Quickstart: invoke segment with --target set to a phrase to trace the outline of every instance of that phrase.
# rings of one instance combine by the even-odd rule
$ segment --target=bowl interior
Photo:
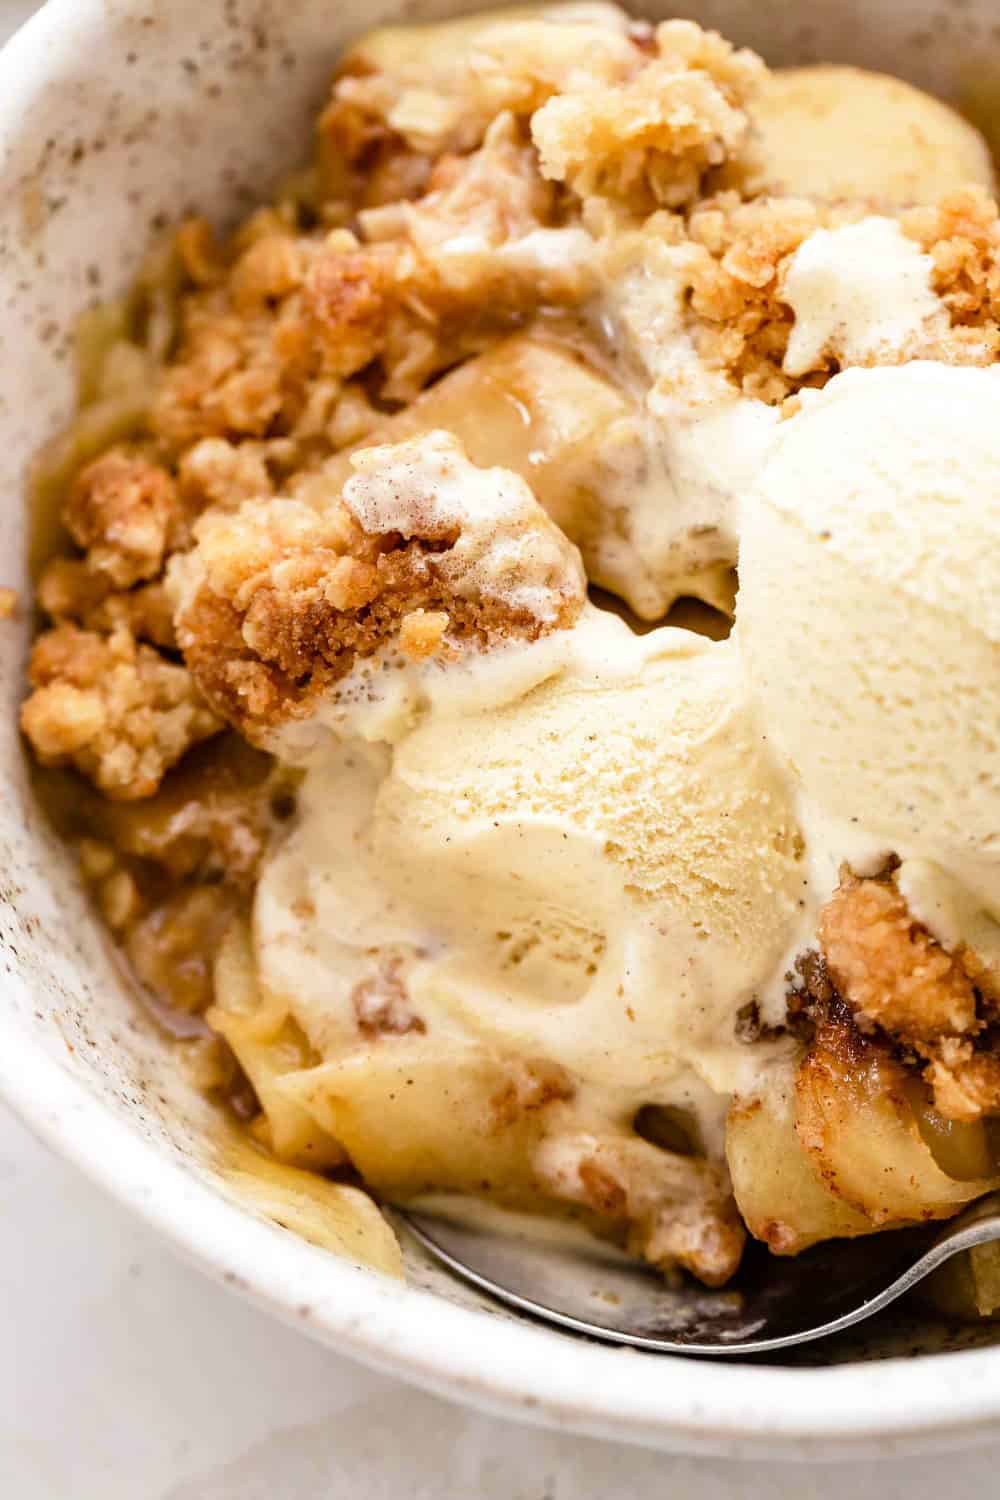
[[[67,420],[73,407],[72,330],[79,311],[125,286],[157,228],[193,210],[224,222],[265,196],[275,178],[301,158],[337,52],[354,33],[387,18],[419,19],[471,8],[436,0],[345,0],[335,8],[326,0],[177,0],[164,7],[119,0],[53,0],[0,58],[0,293],[4,317],[0,337],[0,583],[14,585],[26,602],[24,489],[26,467],[38,446]],[[524,1368],[536,1359],[561,1372],[540,1397],[550,1420],[575,1420],[552,1403],[569,1389],[568,1366],[589,1372],[591,1427],[614,1408],[635,1420],[612,1431],[668,1442],[671,1415],[702,1390],[722,1391],[736,1372],[583,1346],[568,1335],[545,1332],[481,1300],[433,1268],[414,1244],[406,1247],[412,1291],[402,1292],[321,1255],[225,1201],[207,1158],[213,1118],[174,1067],[160,1037],[142,1012],[82,894],[74,869],[32,800],[15,721],[31,618],[25,604],[14,621],[0,625],[0,757],[5,791],[0,806],[0,950],[5,975],[0,1013],[0,1085],[36,1127],[160,1223],[215,1271],[242,1281],[286,1316],[298,1315],[363,1356],[493,1404],[529,1398]],[[802,7],[779,0],[706,0],[679,9],[760,50],[772,61],[843,60],[891,70],[981,113],[1000,82],[1000,33],[993,1],[900,0],[880,6],[818,0]],[[805,1351],[797,1363],[851,1362],[990,1341],[989,1329],[957,1333],[907,1316],[858,1336]],[[455,1312],[460,1358],[425,1351],[414,1364],[413,1336],[446,1302]],[[492,1384],[468,1375],[481,1358],[481,1339],[493,1341]],[[718,1447],[761,1420],[735,1412]],[[654,1389],[655,1422],[636,1395],[640,1370]],[[351,1325],[351,1305],[366,1308],[366,1327]],[[689,1429],[682,1446],[708,1442]],[[654,2],[644,13],[677,13]],[[822,1425],[803,1418],[806,1436]]]

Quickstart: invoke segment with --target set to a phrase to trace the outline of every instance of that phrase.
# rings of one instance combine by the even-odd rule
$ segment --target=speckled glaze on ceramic
[[[702,1364],[593,1345],[536,1325],[479,1300],[407,1248],[409,1282],[405,1288],[335,1259],[247,1213],[214,1181],[206,1160],[207,1110],[187,1089],[135,1002],[79,889],[74,870],[32,804],[15,723],[29,628],[24,612],[0,626],[0,695],[0,1090],[40,1135],[153,1224],[209,1273],[344,1353],[459,1400],[550,1425],[674,1450],[777,1457],[889,1454],[986,1438],[1000,1416],[1000,1348],[968,1348],[990,1334],[956,1334],[912,1321],[815,1351],[794,1367]],[[52,0],[0,55],[0,580],[24,590],[24,471],[31,454],[71,413],[70,333],[79,310],[125,285],[151,233],[191,209],[224,221],[264,196],[277,174],[298,162],[338,49],[357,31],[385,19],[436,16],[467,6],[361,0]],[[858,0],[708,0],[679,8],[784,62],[828,58],[887,68],[978,108],[1000,93],[1000,17],[994,0],[862,5]]]

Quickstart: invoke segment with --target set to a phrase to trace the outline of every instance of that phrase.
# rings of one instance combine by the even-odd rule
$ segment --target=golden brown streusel
[[[161,571],[166,553],[183,543],[185,527],[173,479],[164,469],[142,457],[115,447],[85,467],[74,481],[62,515],[72,539],[87,553],[88,567],[120,589],[154,577]]]
[[[392,401],[411,401],[436,373],[489,346],[503,334],[526,323],[542,305],[572,306],[591,288],[585,264],[565,255],[548,258],[533,253],[532,235],[559,223],[556,193],[540,176],[534,153],[510,117],[501,117],[491,126],[481,149],[469,157],[442,157],[429,177],[427,193],[416,201],[394,204],[360,214],[360,242],[344,231],[331,237],[308,282],[305,295],[330,367],[344,378],[377,360],[383,374],[382,397]]]
[[[781,370],[793,321],[792,309],[781,299],[781,271],[787,260],[813,231],[823,226],[824,210],[808,200],[788,199],[743,203],[730,193],[695,207],[687,226],[692,249],[683,269],[691,311],[697,320],[696,343],[709,368],[724,369],[745,394],[774,404],[781,401],[792,391],[812,382],[807,377],[793,381]]]
[[[366,241],[408,240],[416,250],[431,259],[460,236],[472,236],[477,243],[469,247],[473,254],[497,248],[554,222],[559,206],[559,195],[553,183],[541,176],[536,152],[512,114],[500,114],[487,130],[481,148],[467,156],[450,153],[438,158],[429,176],[426,191],[417,201],[404,200],[360,212],[359,223]],[[460,253],[458,265],[464,260],[466,252]]]
[[[302,718],[355,664],[398,636],[405,620],[405,646],[413,654],[446,636],[452,645],[468,642],[488,646],[513,638],[529,640],[573,622],[585,597],[575,552],[533,500],[525,515],[512,513],[509,525],[520,535],[530,523],[544,545],[537,566],[558,569],[546,580],[553,617],[546,619],[504,598],[457,586],[453,575],[464,537],[461,522],[442,528],[427,516],[422,531],[412,532],[400,516],[398,529],[366,533],[344,497],[333,493],[325,505],[286,498],[246,503],[233,515],[207,514],[197,526],[198,546],[183,568],[178,631],[186,662],[212,705],[252,741],[267,743],[272,730],[289,718]],[[417,444],[368,451],[387,466],[421,449]],[[464,461],[460,446],[448,439],[446,452]]]
[[[420,163],[448,151],[466,153],[477,148],[494,118],[506,110],[526,119],[554,94],[589,83],[626,79],[645,62],[643,49],[626,34],[620,15],[576,15],[538,9],[532,14],[489,14],[428,27],[386,27],[368,34],[344,57],[331,102],[320,121],[321,157],[333,196],[356,197],[366,170],[381,174],[399,153],[409,158],[407,175],[419,176]]]
[[[222,723],[202,698],[188,671],[137,640],[126,627],[105,636],[64,623],[40,636],[33,649],[29,674],[34,690],[22,707],[21,725],[42,765],[73,764],[109,797],[129,799],[149,796],[159,785],[166,771],[195,743],[218,732]]]
[[[178,454],[203,439],[324,439],[328,449],[337,445],[337,408],[346,382],[368,366],[377,366],[383,398],[410,401],[436,372],[481,349],[532,316],[543,301],[566,304],[581,300],[589,284],[578,266],[552,267],[505,253],[510,245],[552,222],[554,195],[512,122],[500,120],[474,157],[441,161],[423,198],[362,214],[358,234],[341,227],[322,239],[282,232],[257,240],[236,259],[226,280],[189,293],[182,303],[182,341],[178,355],[165,372],[152,411],[153,431],[169,453]],[[457,237],[472,227],[475,247],[456,254]]]
[[[399,646],[404,655],[418,660],[433,656],[440,648],[449,625],[449,614],[443,611],[431,611],[421,608],[403,616],[400,623],[398,638]]]
[[[948,1119],[971,1120],[1000,1111],[1000,1055],[975,1048],[986,1027],[985,1013],[996,1007],[990,979],[976,955],[966,948],[948,953],[912,915],[905,900],[891,881],[848,877],[820,913],[818,934],[829,977],[863,1029],[883,1033],[896,1045],[924,1060],[924,1076],[932,1088],[936,1110]]]
[[[827,205],[806,199],[780,198],[743,201],[732,191],[696,203],[686,221],[660,214],[647,221],[646,230],[680,249],[675,258],[693,325],[696,347],[709,368],[724,371],[745,394],[778,405],[803,387],[822,385],[838,368],[824,356],[821,364],[793,377],[782,368],[793,323],[792,311],[782,296],[784,270],[803,241],[816,230],[857,221],[865,213],[862,204]],[[900,211],[900,226],[933,258],[932,288],[941,298],[950,320],[942,335],[929,335],[912,356],[974,366],[992,362],[1000,353],[1000,268],[1000,222],[995,204],[981,188],[959,189],[936,207]]]
[[[181,455],[178,466],[178,482],[182,494],[195,513],[212,506],[233,508],[244,500],[268,496],[275,490],[269,463],[272,458],[272,445],[247,441],[237,444],[220,437],[209,437],[196,442]]]
[[[18,595],[16,590],[10,587],[2,586],[0,590],[0,620],[9,619],[15,615],[18,607]]]
[[[969,362],[991,363],[1000,355],[1000,337],[997,326],[1000,316],[1000,219],[996,203],[982,187],[968,186],[950,194],[934,207],[908,209],[901,216],[901,227],[933,260],[932,286],[948,308],[955,337],[961,341],[963,329],[968,331],[963,342],[969,349]],[[978,362],[973,356],[977,346],[983,351]],[[937,357],[948,359],[947,349]],[[984,334],[989,342],[982,345]]]
[[[173,609],[161,580],[139,585],[129,590],[119,591],[113,589],[106,578],[91,571],[84,560],[73,558],[55,558],[45,569],[38,582],[37,597],[43,609],[56,624],[69,621],[101,634],[108,635],[122,628],[127,629],[135,638],[168,650],[176,649],[173,621]]]
[[[671,20],[656,28],[656,57],[627,82],[599,83],[555,95],[532,117],[532,133],[545,175],[566,183],[581,197],[608,196],[622,201],[639,214],[657,207],[681,208],[695,202],[707,173],[741,148],[750,127],[745,107],[765,69],[758,56],[748,51],[737,51],[715,32],[705,32],[691,21]]]
[[[930,1042],[943,1033],[963,1035],[977,1028],[975,990],[959,956],[947,953],[913,917],[903,896],[889,881],[847,879],[822,910],[817,932],[829,972],[839,991],[863,1024],[876,1024],[901,1039],[914,1044]]]
[[[316,371],[306,323],[295,297],[287,294],[271,305],[263,295],[251,313],[245,286],[237,307],[232,282],[243,270],[238,257],[228,280],[189,292],[181,303],[181,337],[178,352],[163,373],[151,413],[151,429],[169,456],[176,457],[187,447],[204,437],[262,438],[281,416],[284,430],[290,430],[304,401],[304,385]],[[292,248],[301,243],[287,233],[281,238]],[[299,262],[299,280],[305,279],[305,252]],[[314,255],[319,247],[310,242],[307,250]]]

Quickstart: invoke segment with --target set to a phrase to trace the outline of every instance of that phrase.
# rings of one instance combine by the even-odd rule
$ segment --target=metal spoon
[[[595,1240],[567,1245],[532,1236],[516,1229],[499,1233],[437,1206],[431,1211],[397,1210],[402,1220],[430,1254],[468,1282],[518,1310],[595,1338],[655,1351],[719,1357],[771,1352],[834,1334],[880,1312],[956,1253],[1000,1238],[1000,1192],[982,1198],[951,1221],[825,1243],[794,1258],[776,1258],[755,1242],[748,1249],[735,1289],[671,1288],[662,1278]]]

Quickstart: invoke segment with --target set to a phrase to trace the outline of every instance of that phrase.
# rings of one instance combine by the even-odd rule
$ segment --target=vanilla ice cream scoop
[[[730,1093],[749,1089],[768,1053],[737,1040],[737,1015],[772,974],[794,923],[801,877],[799,839],[782,774],[774,768],[749,715],[735,648],[670,628],[637,638],[618,618],[591,608],[569,636],[577,649],[560,674],[506,706],[433,712],[389,753],[340,746],[305,778],[298,828],[264,871],[256,900],[260,972],[269,991],[287,996],[297,1020],[323,1058],[333,1058],[358,1045],[358,992],[389,965],[426,1042],[487,1046],[491,1055],[544,1058],[572,1080],[574,1128],[624,1130],[639,1107],[651,1103],[687,1108],[699,1116],[701,1137],[721,1150],[722,1121]]]
[[[737,636],[741,653],[769,740],[796,774],[805,800],[841,827],[845,846],[859,834],[903,859],[928,861],[970,889],[994,912],[1000,910],[1000,451],[1000,370],[917,362],[905,366],[849,371],[836,376],[820,394],[803,393],[803,410],[783,427],[743,515]]]

